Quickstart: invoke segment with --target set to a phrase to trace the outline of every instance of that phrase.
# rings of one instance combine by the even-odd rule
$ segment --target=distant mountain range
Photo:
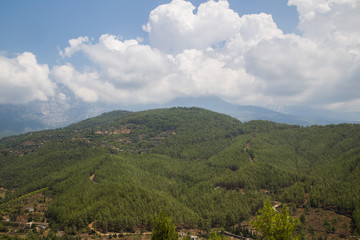
[[[71,105],[60,104],[51,102],[52,103],[35,102],[35,103],[24,105],[0,105],[0,138],[23,133],[48,129],[53,129],[63,127],[82,120],[99,115],[102,113],[110,111],[115,109],[104,106],[90,104],[74,103]]]
[[[346,123],[360,123],[360,112],[344,113],[341,114],[329,111],[300,107],[289,107],[285,109],[286,113],[279,112],[261,107],[240,105],[229,103],[216,97],[199,97],[197,98],[179,98],[168,103],[164,104],[153,104],[145,105],[127,106],[116,104],[88,104],[81,102],[73,102],[70,104],[64,104],[44,102],[37,102],[25,105],[0,105],[0,138],[7,136],[19,134],[34,131],[64,127],[72,123],[96,116],[105,112],[116,110],[121,110],[136,111],[149,109],[164,108],[176,106],[189,107],[199,107],[226,114],[236,118],[244,122],[252,120],[266,120],[281,123],[304,126]]]
[[[360,123],[360,112],[354,112],[340,113],[308,107],[293,106],[284,108],[282,112],[277,111],[261,107],[246,105],[241,105],[229,103],[216,97],[203,97],[201,98],[185,98],[177,99],[165,105],[165,107],[178,106],[190,107],[193,106],[199,107],[226,114],[236,118],[244,122],[252,120],[265,120],[293,125],[309,126],[312,125],[322,125],[346,123]]]

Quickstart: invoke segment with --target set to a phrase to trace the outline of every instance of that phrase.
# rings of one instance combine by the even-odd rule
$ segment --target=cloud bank
[[[55,94],[56,85],[49,78],[49,67],[45,64],[38,64],[35,55],[29,52],[25,52],[14,58],[8,58],[4,56],[0,56],[0,103],[12,103],[17,104],[26,103],[30,101],[39,100],[46,101]]]
[[[58,53],[68,62],[63,65],[54,66],[50,72],[46,65],[38,65],[33,54],[25,53],[14,59],[0,58],[0,65],[0,73],[1,86],[22,90],[20,82],[32,90],[19,96],[18,103],[36,99],[45,100],[54,94],[55,87],[70,89],[75,97],[86,102],[102,101],[112,103],[136,104],[163,103],[178,97],[195,96],[218,96],[227,101],[244,105],[254,105],[272,107],[278,107],[290,105],[308,105],[342,111],[360,111],[360,29],[356,25],[360,20],[360,2],[356,0],[289,0],[288,5],[296,6],[299,13],[299,29],[302,34],[285,34],[278,28],[271,15],[263,13],[240,16],[232,10],[226,0],[215,1],[211,0],[202,4],[197,8],[185,0],[173,0],[172,2],[159,6],[150,12],[148,22],[142,26],[149,36],[149,45],[135,39],[124,40],[111,34],[104,34],[96,42],[85,35],[69,41],[69,46]],[[71,62],[73,54],[80,52],[91,62],[91,66],[75,67]],[[24,67],[19,58],[32,58],[32,62]],[[15,100],[1,94],[0,101]],[[21,80],[20,74],[29,74],[29,78]],[[42,78],[31,78],[35,72]]]

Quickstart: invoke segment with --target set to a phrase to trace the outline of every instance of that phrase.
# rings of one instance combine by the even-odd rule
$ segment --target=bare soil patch
[[[332,211],[316,208],[317,209],[312,209],[306,214],[305,214],[306,218],[305,224],[307,233],[306,235],[306,239],[311,239],[311,234],[307,231],[312,228],[316,231],[315,232],[316,240],[320,237],[324,239],[351,239],[351,218],[343,215],[338,214]],[[326,220],[331,226],[335,226],[333,227],[334,232],[326,232],[325,224]],[[298,208],[295,215],[298,219],[306,210],[302,208]]]
[[[91,181],[95,184],[97,184],[95,181],[95,174],[93,174],[89,177],[90,181]]]
[[[5,197],[6,193],[7,190],[5,188],[1,188],[0,186],[0,197],[3,198]]]

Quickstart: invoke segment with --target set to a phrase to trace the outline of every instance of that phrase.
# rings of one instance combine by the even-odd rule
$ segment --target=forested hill
[[[89,231],[89,224],[99,231],[133,231],[137,229],[149,230],[153,216],[162,211],[169,215],[178,226],[208,230],[212,227],[224,227],[229,229],[252,216],[262,205],[265,198],[294,205],[294,209],[308,209],[305,215],[311,213],[311,209],[325,209],[352,218],[352,232],[360,231],[360,125],[349,124],[322,126],[302,127],[263,121],[252,121],[243,123],[229,116],[198,108],[172,108],[137,112],[115,111],[71,125],[63,129],[43,131],[2,139],[0,145],[0,213],[16,223],[25,213],[24,196],[40,191],[48,200],[45,213],[39,213],[53,230],[63,230],[70,234]]]

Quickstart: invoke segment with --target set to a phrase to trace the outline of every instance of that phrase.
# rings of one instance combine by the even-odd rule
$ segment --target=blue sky
[[[178,0],[97,1],[91,0],[32,1],[2,0],[0,6],[0,104],[30,104],[34,101],[53,102],[70,105],[75,100],[86,103],[137,104],[159,104],[172,101],[177,98],[214,96],[235,104],[260,106],[280,110],[293,106],[308,106],[336,111],[360,112],[360,31],[357,25],[360,21],[358,0],[337,1],[331,0],[278,0],[274,1],[264,0],[196,0],[192,1]]]
[[[161,4],[169,3],[169,0],[138,0],[134,1],[128,0],[79,0],[75,1],[71,0],[54,1],[42,0],[33,1],[21,0],[4,0],[0,2],[0,29],[1,33],[0,44],[0,51],[6,52],[9,56],[23,52],[28,51],[35,53],[40,63],[56,64],[56,60],[59,60],[58,48],[65,48],[69,39],[81,36],[87,36],[96,38],[105,33],[110,33],[117,36],[121,36],[125,39],[140,37],[147,41],[147,34],[143,31],[141,26],[147,22],[150,11]],[[298,16],[295,6],[288,6],[286,0],[278,0],[274,1],[262,0],[230,0],[230,7],[241,15],[246,14],[259,13],[263,12],[271,14],[279,27],[286,32],[297,32]],[[197,6],[206,1],[204,0],[193,0],[192,3]]]

